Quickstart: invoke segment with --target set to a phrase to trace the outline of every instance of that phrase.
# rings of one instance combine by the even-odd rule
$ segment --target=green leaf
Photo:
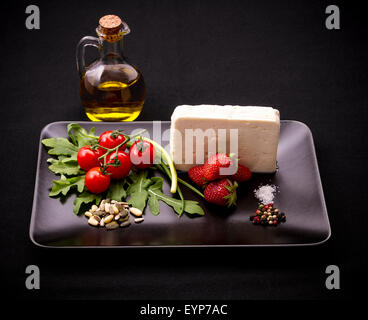
[[[128,203],[137,208],[143,211],[146,205],[147,200],[148,196],[148,188],[152,183],[151,179],[147,178],[148,171],[144,170],[137,173],[133,171],[129,176],[132,181],[127,190],[127,193],[130,197]]]
[[[149,205],[150,210],[154,215],[160,214],[157,210],[158,202],[160,200],[164,202],[173,208],[177,214],[181,214],[182,200],[169,197],[162,193],[163,177],[152,177],[151,180],[155,183],[149,187],[148,191],[150,196]],[[204,215],[204,212],[197,201],[185,200],[184,203],[184,212],[191,214]],[[153,212],[151,211],[152,206]],[[151,207],[150,205],[151,200]],[[158,209],[159,210],[159,206]]]
[[[80,194],[75,198],[73,203],[74,205],[73,211],[75,214],[79,214],[79,212],[83,203],[89,203],[95,201],[96,205],[98,205],[102,199],[102,196],[98,194],[93,194],[87,191],[84,191],[84,192]]]
[[[46,161],[52,164],[48,167],[53,172],[57,174],[72,175],[78,175],[83,173],[83,172],[80,168],[77,161],[71,160],[68,158],[60,160],[61,159],[55,159],[51,158]]]
[[[75,123],[70,123],[67,127],[67,132],[69,136],[73,143],[79,147],[82,147],[87,145],[91,145],[96,143],[98,139],[98,137],[94,135],[95,131],[94,127],[88,132],[82,127],[79,124]]]
[[[65,196],[71,189],[71,188],[76,187],[78,192],[82,192],[84,188],[84,180],[85,176],[84,175],[68,178],[66,178],[63,174],[59,180],[55,180],[54,179],[53,184],[50,194],[49,192],[49,196],[56,196],[60,194],[60,193]]]
[[[46,139],[43,139],[42,142],[46,147],[50,148],[48,152],[51,156],[52,155],[77,156],[76,155],[78,152],[79,148],[70,142],[65,138],[50,138]]]
[[[120,180],[116,181],[111,181],[108,191],[107,195],[106,197],[110,199],[118,201],[122,201],[122,199],[125,199],[127,195],[126,191],[124,188],[125,180],[122,181]]]
[[[64,163],[72,162],[76,162],[77,160],[77,153],[74,154],[70,156],[58,156],[58,160],[62,161]]]
[[[151,179],[153,183],[149,188],[148,190],[150,193],[150,189],[151,190],[155,192],[151,192],[150,195],[148,202],[148,206],[150,211],[153,215],[158,215],[160,212],[160,207],[158,199],[157,195],[156,197],[157,191],[161,192],[162,191],[163,179],[159,177],[152,177]]]
[[[195,214],[203,216],[205,214],[202,208],[197,201],[189,200],[185,200],[184,203],[185,203],[184,212],[195,215]]]

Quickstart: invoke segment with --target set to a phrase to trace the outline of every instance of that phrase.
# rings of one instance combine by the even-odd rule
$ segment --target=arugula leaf
[[[98,138],[98,137],[94,135],[95,131],[95,127],[91,128],[89,132],[88,132],[82,127],[79,124],[75,123],[69,123],[67,127],[67,132],[69,136],[73,143],[79,147],[82,147],[86,145],[91,145],[97,142]]]
[[[148,202],[148,206],[150,211],[153,215],[158,215],[160,212],[160,207],[157,195],[156,196],[157,193],[162,191],[163,181],[163,179],[159,177],[152,177],[151,179],[154,183],[149,187],[148,191],[150,195]]]
[[[125,199],[127,195],[126,191],[124,188],[125,180],[121,181],[111,181],[108,191],[107,195],[106,197],[110,199],[118,201],[122,201],[122,199]]]
[[[155,183],[150,186],[148,190],[150,197],[148,204],[151,212],[155,215],[159,215],[159,205],[158,201],[160,200],[164,202],[173,208],[177,214],[181,215],[182,204],[182,200],[173,198],[167,196],[162,192],[163,178],[161,177],[152,177],[151,180]],[[189,214],[193,214],[204,215],[204,212],[197,201],[188,200],[184,200],[184,212]]]
[[[95,201],[96,205],[97,205],[101,202],[102,198],[102,196],[97,194],[93,194],[87,191],[84,191],[84,192],[78,195],[74,200],[73,205],[74,203],[73,212],[78,215],[82,204],[85,203],[89,203],[93,201]]]
[[[70,156],[61,156],[63,155],[58,156],[58,160],[62,161],[64,163],[72,162],[76,162],[77,160],[77,153],[74,154]]]
[[[53,180],[53,185],[50,193],[49,194],[50,197],[59,195],[60,193],[64,195],[64,196],[69,192],[72,187],[76,186],[78,191],[78,192],[82,192],[84,188],[84,180],[85,176],[84,175],[68,178],[67,178],[63,175],[60,176],[62,177],[58,180]]]
[[[57,174],[72,175],[78,175],[83,173],[83,171],[81,171],[77,161],[71,160],[68,158],[60,160],[61,159],[55,159],[51,158],[46,161],[52,164],[48,167],[53,172]]]
[[[49,148],[48,153],[51,155],[53,155],[76,156],[78,152],[79,148],[70,142],[65,138],[50,138],[46,139],[43,139],[42,142],[45,146]]]
[[[132,181],[127,190],[127,193],[130,197],[128,203],[137,208],[143,211],[146,205],[147,200],[148,196],[148,188],[152,183],[151,179],[147,178],[148,171],[144,170],[137,173],[133,171],[129,176]]]
[[[205,214],[202,208],[197,201],[189,200],[185,200],[184,203],[185,203],[184,212],[195,215],[195,214],[203,216]]]

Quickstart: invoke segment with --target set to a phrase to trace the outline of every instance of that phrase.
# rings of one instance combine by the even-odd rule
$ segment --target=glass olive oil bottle
[[[145,98],[145,84],[142,74],[138,68],[128,63],[123,54],[123,36],[130,32],[128,25],[115,15],[108,15],[101,18],[98,26],[96,30],[98,38],[88,36],[81,39],[77,47],[77,67],[81,78],[80,85],[80,97],[86,114],[91,121],[132,121],[136,119],[142,110]],[[84,53],[86,46],[92,46],[97,47],[100,53],[100,58],[88,66],[85,66]]]

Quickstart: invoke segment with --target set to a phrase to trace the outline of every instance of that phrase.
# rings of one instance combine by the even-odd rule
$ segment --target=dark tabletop
[[[367,25],[365,16],[358,3],[336,2],[341,12],[341,30],[327,30],[325,25],[327,1],[234,1],[193,1],[120,0],[112,1],[37,1],[41,14],[40,30],[26,30],[25,25],[25,9],[29,2],[8,1],[2,11],[1,68],[1,181],[2,203],[0,232],[2,288],[11,297],[27,299],[47,298],[192,299],[337,299],[353,297],[367,263],[365,229],[367,225],[367,172],[365,168],[368,158],[366,123],[368,119]],[[310,127],[313,134],[332,231],[332,236],[326,244],[314,247],[276,248],[149,249],[121,250],[53,250],[36,247],[28,237],[40,131],[47,123],[64,120],[86,120],[79,101],[79,81],[75,63],[75,47],[80,37],[93,34],[99,18],[108,13],[118,14],[126,20],[132,31],[125,41],[125,55],[142,70],[147,86],[147,99],[139,120],[169,120],[175,106],[181,104],[228,104],[277,106],[282,118],[302,121]],[[41,289],[29,291],[25,287],[25,268],[31,264],[39,266],[41,273]],[[327,265],[338,265],[341,273],[341,290],[327,290],[325,286]]]

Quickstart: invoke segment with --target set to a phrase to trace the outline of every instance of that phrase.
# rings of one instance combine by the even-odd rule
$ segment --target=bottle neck
[[[104,59],[115,59],[119,60],[124,61],[123,46],[123,38],[117,41],[111,42],[105,40],[100,38],[100,50],[101,58]]]

